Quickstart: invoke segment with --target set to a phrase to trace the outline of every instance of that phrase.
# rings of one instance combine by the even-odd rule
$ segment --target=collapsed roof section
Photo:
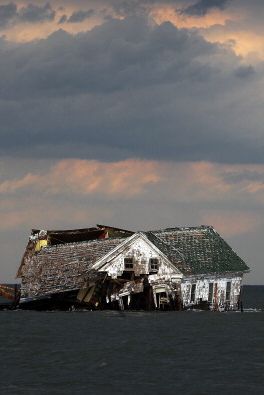
[[[115,237],[113,238],[120,237],[124,237],[124,238],[132,236],[135,232],[130,230],[119,228],[114,227],[106,225],[99,225],[98,223],[97,227],[100,229],[104,229],[108,234],[108,237]]]
[[[25,253],[22,258],[20,266],[17,273],[17,278],[21,277],[23,267],[27,259],[30,259],[36,253],[40,252],[43,247],[49,247],[62,244],[76,243],[80,243],[95,240],[105,239],[112,238],[125,238],[131,236],[134,232],[123,229],[113,227],[104,225],[97,225],[96,227],[84,228],[80,229],[60,230],[48,230],[32,229],[31,235],[28,242]]]
[[[69,243],[75,242],[79,242],[97,239],[101,239],[106,238],[106,232],[104,229],[92,228],[84,228],[86,229],[63,230],[50,230],[44,231],[33,229],[32,234],[33,238],[36,237],[40,239],[42,238],[48,240],[48,245],[53,245]]]
[[[69,243],[86,241],[100,239],[104,239],[110,237],[127,237],[131,236],[134,232],[118,228],[108,226],[104,225],[98,225],[95,227],[78,229],[64,230],[43,230],[33,229],[31,234],[32,238],[44,239],[48,239],[48,245],[53,245]]]
[[[104,240],[100,239],[74,243],[69,243],[50,246],[46,248],[42,248],[39,252],[34,254],[30,259],[26,259],[26,275],[28,280],[27,291],[30,295],[42,295],[81,288],[86,282],[93,264],[99,259],[107,254],[124,241],[121,237],[117,239],[109,238]],[[23,266],[20,270],[21,277],[24,275]]]

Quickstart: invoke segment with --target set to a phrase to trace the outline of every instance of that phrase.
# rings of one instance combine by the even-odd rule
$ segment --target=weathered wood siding
[[[213,305],[224,306],[227,302],[230,306],[230,308],[236,308],[239,298],[242,279],[242,275],[238,273],[236,274],[230,274],[226,273],[221,275],[189,276],[182,279],[181,289],[182,295],[182,300],[185,307],[190,305],[199,303],[199,301],[208,301]],[[230,292],[230,296],[229,300],[226,299],[227,283],[229,282],[231,283]],[[196,283],[195,296],[193,302],[191,299],[192,285]],[[212,297],[210,301],[209,299],[209,289],[210,283],[213,283],[213,288]]]
[[[177,280],[181,279],[182,275],[173,265],[169,263],[167,259],[160,254],[159,254],[157,250],[151,247],[150,244],[141,238],[138,238],[129,245],[121,252],[109,262],[102,266],[100,270],[107,272],[110,277],[115,278],[122,276],[123,271],[125,270],[124,261],[125,258],[133,258],[133,270],[136,276],[150,273],[150,258],[157,258],[159,263],[158,266],[158,272],[149,276],[150,282],[156,282],[157,280],[164,279],[164,281],[173,280],[173,279]]]

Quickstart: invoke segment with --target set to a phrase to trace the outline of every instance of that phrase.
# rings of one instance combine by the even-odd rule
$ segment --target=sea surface
[[[138,395],[145,394],[264,394],[264,286],[254,287],[243,288],[244,312],[230,312],[222,313],[190,311],[182,312],[120,312],[114,311],[60,312],[0,311],[0,394],[58,394],[63,395],[74,394],[134,394]]]

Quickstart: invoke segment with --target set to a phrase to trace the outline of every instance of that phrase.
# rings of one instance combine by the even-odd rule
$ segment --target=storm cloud
[[[26,6],[20,9],[17,14],[18,19],[22,21],[34,23],[44,21],[49,21],[54,20],[55,15],[55,11],[54,11],[49,3],[47,3],[41,7],[30,3]]]
[[[55,16],[55,12],[52,8],[48,2],[42,6],[38,6],[30,3],[25,6],[18,8],[16,3],[11,3],[0,5],[0,28],[6,27],[10,24],[14,24],[22,22],[36,23],[39,22],[50,21],[54,20]]]
[[[16,4],[12,3],[7,4],[1,5],[0,6],[0,28],[3,27],[4,27],[9,24],[10,21],[16,16],[17,12],[17,8]]]
[[[209,160],[223,162],[258,162],[263,160],[262,146],[256,142],[262,130],[262,111],[258,103],[262,94],[258,86],[263,73],[254,71],[253,67],[241,65],[241,60],[230,49],[209,43],[195,33],[176,28],[170,22],[159,25],[149,24],[145,18],[129,18],[124,20],[111,20],[89,32],[73,35],[60,30],[43,40],[8,48],[7,43],[0,44],[0,69],[1,75],[0,88],[1,142],[1,152],[18,155],[45,155],[55,157],[66,156],[113,160],[131,157],[177,160]],[[247,100],[251,90],[254,91],[254,98]]]
[[[174,6],[178,4],[178,0],[164,0],[166,1],[159,0],[111,0],[107,3],[112,6],[113,10],[118,14],[125,16],[129,16],[142,13],[143,12],[145,12],[151,8],[151,7],[156,6],[172,5]]]
[[[69,23],[78,23],[83,21],[89,18],[94,15],[95,11],[92,9],[88,10],[82,10],[76,11],[72,14],[70,16],[67,21]]]
[[[226,6],[230,1],[231,0],[200,0],[195,3],[187,7],[182,9],[181,12],[184,14],[192,16],[202,16],[206,15],[209,11],[215,8],[219,9],[221,10],[225,8]]]
[[[212,224],[253,269],[248,281],[260,283],[263,272],[262,250],[264,191],[263,94],[263,5],[260,0],[214,1],[182,0],[55,0],[51,3],[18,0],[11,2],[0,0],[0,118],[0,212],[1,280],[12,282],[31,228],[77,228],[91,226],[99,222],[132,229],[146,229],[179,225]],[[58,23],[62,25],[65,30],[58,30]]]

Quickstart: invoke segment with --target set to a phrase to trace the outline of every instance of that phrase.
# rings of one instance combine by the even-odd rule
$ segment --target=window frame
[[[134,269],[134,261],[133,257],[124,257],[124,270],[127,271],[133,271]],[[129,260],[131,262],[125,262]],[[129,267],[126,265],[130,265]]]
[[[160,264],[159,258],[156,257],[152,258],[154,257],[150,258],[149,259],[149,272],[156,272],[154,273],[158,272],[159,268],[159,264]],[[152,266],[154,265],[155,267]]]

